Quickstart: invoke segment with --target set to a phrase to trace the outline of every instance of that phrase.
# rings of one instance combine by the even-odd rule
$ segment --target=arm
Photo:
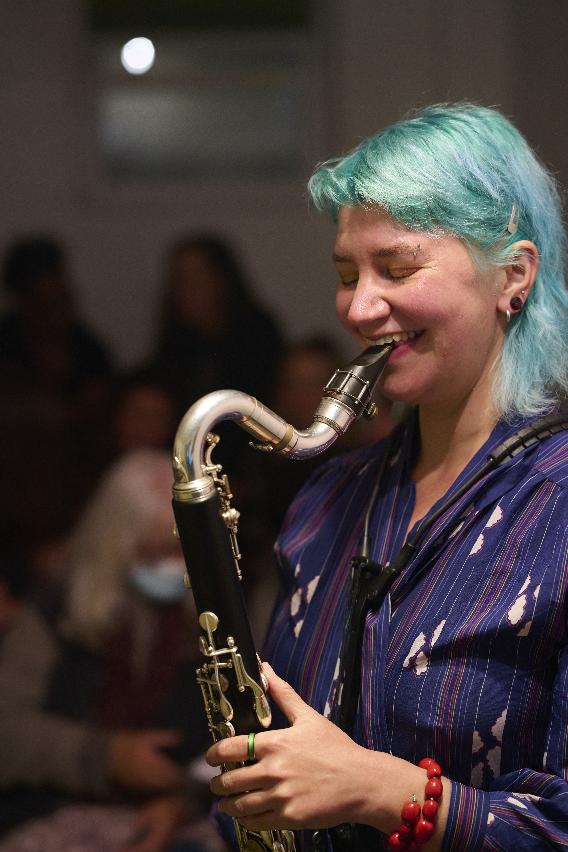
[[[106,768],[108,741],[107,735],[94,727],[44,712],[43,705],[49,679],[58,659],[58,648],[48,628],[40,617],[30,607],[25,607],[14,620],[3,638],[0,648],[0,750],[2,757],[0,764],[0,788],[21,784],[32,786],[49,785],[75,792],[103,793],[107,790]]]
[[[502,852],[517,848],[538,851],[544,848],[561,849],[568,847],[568,788],[567,777],[568,755],[568,648],[564,647],[559,657],[558,670],[552,695],[552,703],[543,770],[525,768],[497,777],[487,792],[469,786],[453,783],[449,812],[448,827],[443,850],[463,850],[469,852],[482,848]]]
[[[427,775],[423,769],[385,753],[372,751],[358,745],[336,726],[304,703],[300,697],[265,664],[263,671],[269,678],[271,696],[288,717],[291,728],[260,733],[255,738],[256,764],[220,774],[211,783],[212,792],[223,797],[220,810],[236,818],[246,827],[258,830],[273,828],[327,828],[347,821],[371,825],[388,835],[399,826],[401,806],[415,793],[421,803]],[[221,740],[208,750],[207,758],[212,766],[246,759],[247,737]],[[436,821],[436,833],[427,846],[432,850],[440,850],[447,816],[450,782],[444,778],[444,793]]]
[[[339,729],[303,702],[291,688],[266,667],[272,696],[291,721],[291,728],[258,734],[255,740],[256,764],[218,775],[211,783],[212,792],[223,797],[219,808],[251,829],[280,828],[325,828],[344,822],[356,822],[371,825],[387,835],[399,827],[401,806],[414,792],[421,803],[425,779],[425,771],[392,755],[361,748]],[[517,848],[538,851],[544,848],[565,849],[568,845],[568,784],[565,779],[566,752],[568,739],[568,650],[562,656],[549,732],[548,772],[540,772],[524,769],[497,778],[489,791],[444,780],[444,793],[435,824],[435,834],[425,848],[433,851],[475,852],[481,849],[507,851]],[[206,756],[211,765],[241,761],[246,758],[246,736],[215,743]]]
[[[58,648],[49,630],[38,615],[30,608],[24,608],[3,638],[0,650],[0,787],[19,786],[51,786],[77,794],[104,796],[110,793],[115,782],[130,789],[167,791],[181,789],[184,779],[183,770],[162,752],[162,748],[178,744],[179,736],[176,732],[161,730],[107,732],[93,724],[74,720],[44,710],[43,705],[50,676],[58,660]]]

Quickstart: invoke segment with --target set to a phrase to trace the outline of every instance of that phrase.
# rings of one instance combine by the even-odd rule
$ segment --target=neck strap
[[[378,609],[386,597],[394,580],[418,552],[427,533],[441,516],[488,473],[507,460],[513,458],[525,449],[568,428],[568,413],[548,415],[518,431],[499,445],[457,490],[450,495],[436,511],[421,522],[391,562],[384,566],[370,559],[369,523],[387,461],[397,443],[398,434],[389,440],[373,492],[366,513],[363,533],[358,554],[351,560],[352,580],[350,607],[343,635],[339,679],[333,715],[334,721],[345,731],[351,735],[359,699],[360,685],[361,648],[366,614],[371,607]]]

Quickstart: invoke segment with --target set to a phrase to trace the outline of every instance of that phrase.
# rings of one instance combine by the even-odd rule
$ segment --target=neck
[[[450,405],[428,406],[421,406],[419,410],[420,442],[419,454],[415,468],[415,479],[420,478],[434,472],[444,480],[453,481],[489,437],[497,421],[497,417],[488,398],[479,399],[474,395],[470,395],[467,400]]]

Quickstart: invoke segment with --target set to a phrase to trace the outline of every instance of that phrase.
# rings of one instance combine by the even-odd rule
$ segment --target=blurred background
[[[564,186],[568,183],[568,121],[566,73],[568,5],[551,0],[269,0],[0,0],[0,754],[0,852],[222,852],[224,847],[207,818],[210,801],[201,755],[209,740],[193,670],[199,662],[194,606],[181,581],[183,567],[170,507],[171,445],[178,421],[191,402],[215,388],[232,387],[253,394],[299,428],[310,424],[327,378],[354,349],[334,318],[333,225],[309,208],[305,184],[317,162],[336,156],[414,107],[443,100],[471,100],[499,108],[515,122]],[[242,431],[221,423],[219,452],[241,511],[239,537],[243,558],[243,584],[255,639],[261,648],[278,581],[272,558],[272,544],[290,500],[319,460],[296,464],[252,452]],[[389,407],[379,400],[380,416],[371,424],[357,424],[332,451],[375,441],[391,429]]]
[[[470,99],[499,107],[513,119],[561,179],[568,177],[566,57],[568,7],[552,0],[477,0],[206,0],[2,0],[0,43],[0,250],[23,231],[49,231],[62,239],[68,249],[82,311],[109,346],[119,366],[128,367],[145,358],[153,346],[165,246],[182,231],[212,229],[228,236],[246,260],[254,288],[277,314],[287,335],[296,339],[321,329],[342,339],[333,319],[332,227],[308,208],[304,186],[315,163],[336,155],[414,106],[439,100]],[[153,67],[145,74],[129,74],[121,64],[121,46],[133,37],[151,38],[156,50]]]

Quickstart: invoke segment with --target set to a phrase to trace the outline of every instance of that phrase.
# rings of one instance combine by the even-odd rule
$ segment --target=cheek
[[[336,293],[335,303],[336,307],[336,312],[340,322],[344,325],[348,324],[347,318],[352,300],[352,294],[349,290],[339,289]]]
[[[446,291],[434,287],[425,279],[415,282],[412,287],[412,290],[408,292],[408,306],[407,311],[414,317],[418,319],[423,319],[425,327],[436,327],[441,324],[447,317],[449,312],[448,305],[448,295]]]

